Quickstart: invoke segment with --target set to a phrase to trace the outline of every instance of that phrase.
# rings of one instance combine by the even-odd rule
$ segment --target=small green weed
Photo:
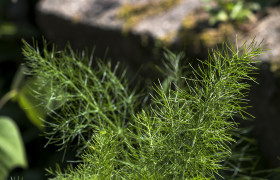
[[[246,20],[252,18],[252,12],[260,9],[260,7],[258,3],[254,2],[248,2],[244,0],[202,0],[205,2],[210,2],[215,5],[213,6],[205,6],[206,9],[210,14],[209,24],[212,25],[216,24],[218,22],[225,22],[242,23]]]

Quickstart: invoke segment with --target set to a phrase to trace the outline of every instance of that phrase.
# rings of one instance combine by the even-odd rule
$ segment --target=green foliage
[[[246,20],[252,16],[252,11],[257,10],[261,9],[260,8],[259,4],[254,2],[249,2],[245,0],[203,0],[206,2],[213,2],[215,5],[215,7],[211,6],[206,6],[206,10],[210,13],[211,17],[209,20],[209,24],[212,25],[216,24],[218,22],[228,22],[228,21],[240,23],[244,22]]]
[[[24,146],[18,129],[16,124],[14,123],[12,119],[8,118],[9,117],[0,116],[0,169],[0,180],[2,180],[6,179],[10,171],[17,167],[27,168],[27,162],[26,160]]]
[[[249,85],[240,81],[246,79],[251,79],[248,75],[256,68],[250,65],[251,59],[259,54],[261,50],[260,47],[253,45],[249,47],[252,51],[248,53],[246,47],[244,53],[235,52],[234,47],[226,45],[222,51],[214,50],[207,61],[201,61],[201,65],[196,71],[193,67],[193,78],[185,78],[185,88],[176,87],[176,89],[164,92],[161,86],[154,88],[158,95],[153,98],[155,105],[150,112],[144,112],[136,117],[136,131],[131,131],[133,140],[138,142],[140,148],[133,149],[133,162],[134,166],[128,172],[133,172],[132,178],[136,173],[139,178],[143,178],[147,175],[154,178],[165,179],[214,178],[218,175],[220,170],[225,169],[220,163],[226,160],[231,154],[230,143],[234,142],[231,136],[231,131],[237,127],[233,119],[235,115],[243,113],[244,109],[241,105],[245,95],[242,91],[247,89]]]
[[[111,179],[117,179],[122,178],[119,168],[123,166],[124,163],[128,163],[123,160],[127,159],[128,160],[126,156],[128,155],[122,139],[119,134],[112,131],[101,131],[95,133],[95,138],[92,145],[88,147],[88,148],[82,156],[83,163],[79,164],[77,168],[73,169],[69,167],[66,174],[62,172],[59,167],[56,172],[51,169],[47,171],[51,174],[57,176],[55,179]]]
[[[43,128],[43,119],[45,119],[46,115],[46,111],[44,107],[46,104],[41,100],[36,98],[35,94],[37,94],[33,92],[38,92],[42,93],[43,91],[44,90],[38,88],[38,86],[36,86],[36,78],[29,79],[28,81],[24,81],[24,71],[27,69],[23,66],[21,66],[17,72],[13,80],[10,91],[3,96],[0,100],[0,109],[4,106],[6,102],[10,100],[14,100],[18,102],[19,105],[25,112],[30,121],[38,128],[42,130]]]
[[[106,64],[97,58],[94,63],[93,52],[89,57],[85,51],[78,55],[69,46],[63,51],[57,51],[53,45],[51,53],[47,51],[48,45],[44,40],[44,47],[41,53],[38,47],[33,47],[23,41],[24,45],[23,52],[27,60],[26,66],[30,69],[26,74],[37,76],[37,81],[36,86],[40,89],[44,89],[46,92],[34,91],[38,98],[46,102],[46,110],[53,121],[47,121],[45,125],[50,127],[50,131],[47,132],[50,143],[55,143],[60,145],[62,149],[67,147],[73,140],[78,145],[79,151],[89,146],[95,138],[95,133],[104,130],[112,130],[121,134],[126,124],[133,114],[137,104],[135,95],[128,91],[126,80],[124,79],[125,71],[121,71],[120,78],[115,77],[119,71],[118,64],[113,70],[110,63]],[[90,68],[94,66],[93,70]]]
[[[124,73],[119,76],[117,67],[111,70],[110,64],[106,64],[98,60],[93,64],[93,54],[89,57],[84,52],[80,55],[73,52],[69,45],[64,51],[56,51],[54,45],[49,53],[46,41],[42,53],[37,46],[33,47],[24,42],[23,52],[27,60],[28,74],[38,77],[37,85],[42,88],[49,88],[43,93],[34,92],[41,99],[45,99],[47,103],[46,107],[53,120],[46,122],[52,128],[46,133],[51,142],[66,148],[68,144],[74,141],[80,150],[85,150],[81,156],[82,162],[75,168],[70,168],[63,172],[58,167],[58,171],[48,170],[59,179],[212,179],[218,178],[222,175],[228,177],[227,171],[233,169],[234,173],[231,177],[248,177],[240,174],[246,172],[231,157],[244,159],[244,153],[236,148],[236,154],[232,149],[235,142],[241,142],[242,137],[234,134],[239,133],[235,120],[236,116],[245,119],[246,113],[246,103],[245,98],[249,89],[248,80],[255,80],[250,76],[256,68],[252,59],[262,53],[262,47],[253,41],[248,47],[244,44],[241,48],[237,49],[230,43],[224,43],[222,50],[212,50],[207,61],[200,61],[198,68],[190,68],[188,72],[183,65],[183,54],[176,55],[167,50],[165,55],[166,59],[166,69],[161,71],[167,76],[164,85],[155,85],[151,105],[140,112],[135,112],[139,99],[130,91],[126,82]],[[58,106],[50,106],[54,103],[58,103]],[[193,74],[188,74],[190,70]]]
[[[18,93],[15,98],[18,102],[20,106],[25,112],[30,121],[37,127],[42,130],[43,126],[43,119],[47,118],[46,117],[46,112],[44,108],[44,106],[42,106],[42,101],[38,99],[34,96],[34,91],[41,91],[36,88],[38,87],[34,85],[34,84],[36,80],[35,78],[33,79],[29,79],[28,81],[24,83],[23,87],[21,87]]]

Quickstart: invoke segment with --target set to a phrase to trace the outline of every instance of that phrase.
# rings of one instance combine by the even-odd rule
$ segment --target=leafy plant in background
[[[210,2],[210,5],[206,5],[205,7],[207,11],[208,11],[210,15],[209,24],[212,25],[216,24],[218,22],[225,22],[242,23],[246,20],[253,18],[253,14],[252,12],[260,9],[260,7],[258,3],[252,1],[240,0],[202,0],[205,2]]]
[[[26,157],[24,144],[19,130],[17,125],[10,117],[4,116],[0,116],[0,176],[0,180],[6,179],[10,172],[17,167],[26,169],[28,164]],[[29,90],[31,83],[31,79],[22,86],[23,76],[23,72],[24,68],[20,68],[16,74],[11,87],[10,91],[3,96],[0,100],[0,111],[3,107],[9,100],[17,100],[30,119],[38,128],[42,128],[42,120],[41,118],[45,117],[45,113],[43,114],[39,114],[44,111],[42,111],[42,106],[38,107],[38,103],[39,103],[38,99],[34,98],[33,94],[31,94]],[[37,88],[33,86],[33,88]]]
[[[6,179],[8,175],[13,169],[17,168],[22,168],[26,169],[28,164],[26,157],[24,144],[19,130],[17,124],[9,117],[5,116],[1,116],[0,119],[0,176],[0,180]],[[31,87],[33,80],[31,79],[23,84],[23,76],[24,66],[22,66],[16,74],[12,83],[10,91],[5,94],[0,100],[0,111],[3,107],[9,100],[17,100],[20,106],[26,113],[29,118],[38,128],[42,128],[42,118],[44,118],[46,114],[42,108],[42,106],[38,106],[39,102],[29,91]],[[33,90],[37,87],[32,86]]]
[[[19,105],[25,112],[30,121],[38,128],[42,130],[43,126],[43,120],[46,116],[46,112],[42,104],[44,104],[42,100],[38,100],[32,92],[31,90],[42,91],[42,90],[37,88],[35,84],[36,80],[36,78],[31,78],[26,81],[24,79],[24,72],[26,68],[25,66],[21,66],[16,73],[11,86],[10,91],[5,94],[0,100],[0,109],[2,109],[5,104],[10,100],[17,101]]]
[[[27,161],[23,139],[24,139],[24,135],[20,133],[19,129],[23,130],[21,125],[17,123],[19,119],[22,123],[25,119],[23,116],[18,119],[14,117],[20,116],[17,108],[14,108],[17,106],[8,107],[7,109],[3,108],[7,101],[11,99],[16,99],[22,102],[24,93],[21,88],[21,86],[17,86],[19,82],[17,78],[16,78],[9,92],[4,95],[1,93],[8,91],[6,85],[6,84],[10,84],[9,76],[13,74],[13,70],[21,58],[20,41],[21,37],[28,39],[29,37],[38,35],[38,31],[29,23],[20,21],[16,21],[17,16],[12,16],[18,13],[21,15],[24,10],[20,12],[18,10],[15,14],[11,10],[12,5],[18,1],[2,0],[0,2],[0,74],[0,94],[4,96],[0,98],[0,109],[1,113],[0,120],[0,180],[8,178],[9,173],[11,173],[13,169],[18,168],[22,168],[27,169],[28,164],[31,165]],[[12,113],[17,115],[11,118],[9,113],[5,113],[11,109]],[[29,111],[26,106],[24,107],[22,106],[24,110]],[[20,77],[19,72],[17,77]],[[7,115],[2,115],[2,113]]]
[[[240,157],[240,161],[244,160],[244,151],[235,153],[232,149],[235,142],[242,138],[241,133],[237,127],[236,118],[245,119],[246,111],[246,101],[244,101],[250,87],[244,80],[254,80],[251,75],[256,68],[252,59],[262,53],[262,47],[253,41],[247,48],[245,44],[239,49],[235,49],[230,43],[225,43],[222,50],[212,50],[207,61],[200,61],[198,68],[188,68],[193,74],[187,74],[182,65],[182,55],[177,55],[167,50],[165,55],[167,59],[165,72],[166,78],[164,85],[160,83],[154,87],[151,103],[147,105],[142,105],[142,98],[131,91],[125,79],[125,74],[116,67],[112,68],[110,63],[104,63],[98,59],[94,62],[93,53],[89,58],[85,52],[77,54],[69,46],[63,51],[57,51],[53,45],[50,52],[46,41],[41,52],[37,45],[32,46],[24,41],[23,53],[27,60],[26,64],[28,68],[27,74],[36,76],[38,89],[45,89],[44,93],[34,91],[37,97],[47,102],[46,108],[53,120],[46,121],[47,133],[50,143],[55,143],[65,150],[71,145],[76,146],[78,154],[82,161],[76,168],[70,168],[63,171],[59,168],[55,171],[48,169],[49,173],[55,175],[55,179],[208,179],[218,179],[222,175],[227,178],[244,177],[248,178],[252,174],[243,174],[248,172],[229,158],[234,157]],[[229,173],[228,165],[233,169],[233,174]],[[51,104],[58,104],[56,107]]]
[[[0,180],[2,180],[6,179],[10,171],[17,167],[27,168],[27,161],[25,155],[25,151],[23,143],[17,126],[13,120],[8,117],[2,116],[0,116],[0,169]]]

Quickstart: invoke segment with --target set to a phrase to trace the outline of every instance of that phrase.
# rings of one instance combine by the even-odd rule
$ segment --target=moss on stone
[[[123,30],[125,32],[129,31],[132,27],[142,20],[148,18],[146,17],[154,16],[174,7],[175,6],[180,3],[181,0],[161,0],[159,1],[152,1],[148,3],[134,4],[124,4],[120,9],[118,15],[118,17],[124,20]]]
[[[223,23],[219,25],[218,28],[208,28],[204,30],[203,31],[203,32],[199,34],[201,40],[203,44],[207,47],[213,47],[216,45],[221,43],[226,40],[226,38],[232,35],[235,31],[234,27],[231,25],[233,24]]]

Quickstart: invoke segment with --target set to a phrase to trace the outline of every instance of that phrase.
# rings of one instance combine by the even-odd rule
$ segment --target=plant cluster
[[[205,6],[206,9],[210,14],[209,24],[212,25],[216,24],[218,22],[230,22],[241,23],[245,21],[246,20],[251,19],[253,18],[253,14],[252,12],[260,9],[260,7],[258,3],[252,1],[240,0],[204,0],[204,2],[210,2],[213,4],[211,5]]]
[[[38,49],[35,49],[25,42],[24,43],[25,47],[22,52],[28,59],[26,66],[30,69],[26,74],[36,76],[36,86],[45,91],[37,90],[33,92],[38,98],[42,100],[49,115],[55,121],[51,122],[46,122],[52,129],[48,133],[49,143],[61,143],[62,148],[66,148],[70,142],[77,140],[77,146],[82,146],[81,149],[88,147],[95,138],[95,131],[112,130],[121,134],[125,125],[134,113],[135,106],[137,103],[134,94],[128,91],[125,78],[125,72],[124,70],[118,79],[116,76],[118,65],[111,69],[111,63],[105,64],[99,58],[94,63],[93,54],[87,57],[85,52],[79,55],[75,53],[69,46],[63,51],[57,51],[53,45],[51,53],[47,51],[47,42],[44,42],[44,49],[42,53]],[[90,68],[95,65],[94,71]],[[55,110],[59,109],[59,113]]]
[[[58,167],[56,171],[49,169],[49,173],[55,175],[54,179],[210,179],[248,177],[251,172],[245,175],[240,162],[235,162],[232,157],[244,159],[244,152],[236,151],[232,149],[236,142],[242,141],[241,132],[237,127],[236,118],[246,119],[246,103],[245,99],[250,86],[246,81],[255,79],[250,76],[256,68],[252,59],[262,53],[262,46],[253,41],[248,47],[244,44],[241,48],[237,49],[230,43],[225,43],[221,50],[213,50],[206,61],[200,61],[198,68],[187,66],[182,54],[177,55],[167,50],[165,54],[165,67],[162,71],[166,77],[163,83],[155,84],[149,105],[140,106],[143,97],[135,95],[128,85],[123,72],[118,67],[112,68],[110,63],[105,63],[99,60],[94,61],[92,53],[89,58],[85,52],[79,54],[73,52],[69,45],[64,51],[57,51],[53,45],[50,52],[46,41],[42,53],[37,46],[33,47],[24,41],[23,53],[27,60],[26,64],[28,68],[27,74],[37,76],[37,87],[47,90],[33,92],[39,98],[44,100],[47,111],[52,120],[46,120],[45,125],[50,127],[46,129],[49,140],[65,149],[70,145],[76,145],[78,154],[82,162],[76,167],[62,170]]]

